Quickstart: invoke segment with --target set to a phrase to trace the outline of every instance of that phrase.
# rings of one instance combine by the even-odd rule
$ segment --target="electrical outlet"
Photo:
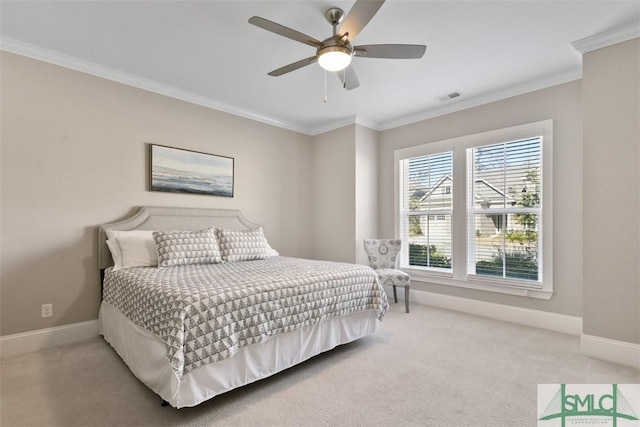
[[[53,304],[49,303],[50,304],[42,304],[41,309],[41,318],[52,317],[53,313]]]

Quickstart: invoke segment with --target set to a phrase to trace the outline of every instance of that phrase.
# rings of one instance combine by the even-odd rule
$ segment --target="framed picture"
[[[151,191],[157,191],[181,193],[191,193],[230,197],[234,195],[234,158],[151,144],[149,144],[150,156],[150,163],[149,186]]]

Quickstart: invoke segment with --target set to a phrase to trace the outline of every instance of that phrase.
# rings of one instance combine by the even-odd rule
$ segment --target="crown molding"
[[[323,126],[310,129],[308,134],[314,136],[353,124],[359,124],[375,131],[383,131],[403,126],[471,108],[521,95],[577,80],[582,79],[582,69],[580,67],[536,80],[528,82],[484,95],[474,97],[467,99],[455,101],[442,106],[426,110],[422,112],[383,122],[374,122],[360,115],[354,115],[328,123]]]
[[[0,50],[31,58],[119,83],[212,109],[310,136],[313,136],[356,123],[378,131],[376,124],[359,118],[355,115],[333,121],[319,127],[307,127],[264,115],[229,104],[223,103],[219,101],[154,81],[146,79],[114,69],[16,40],[5,37],[0,37]]]
[[[372,130],[379,131],[380,129],[378,123],[369,120],[360,115],[350,115],[350,116],[332,121],[321,126],[309,129],[309,135],[314,136],[318,135],[338,129],[347,126],[355,124],[363,126]]]
[[[350,116],[339,119],[334,120],[330,122],[326,123],[321,126],[310,128],[308,134],[311,136],[315,136],[357,123],[357,115],[351,115]]]
[[[381,131],[379,123],[372,121],[369,120],[365,117],[360,116],[356,116],[356,118],[355,123],[375,131]]]
[[[577,51],[583,54],[598,49],[629,40],[635,38],[640,37],[640,21],[636,21],[620,27],[584,38],[573,42],[572,45]]]
[[[193,93],[87,61],[5,37],[0,37],[0,49],[12,53],[38,60],[144,90],[230,114],[310,136],[314,136],[353,124],[359,124],[375,131],[383,131],[489,103],[582,78],[582,69],[569,71],[481,96],[460,100],[415,114],[383,122],[372,121],[361,115],[353,115],[328,122],[321,126],[304,126],[244,109]],[[640,30],[636,23],[636,31]]]
[[[187,102],[208,108],[300,133],[310,135],[309,130],[293,123],[260,114],[250,110],[244,109],[167,85],[94,63],[76,58],[16,40],[0,36],[0,50],[31,58],[119,83]]]
[[[582,79],[582,70],[580,67],[556,74],[540,79],[528,82],[498,91],[492,92],[488,94],[460,100],[449,103],[443,106],[427,110],[420,113],[385,122],[379,125],[377,130],[386,130],[402,126],[475,107],[535,91],[577,80]]]

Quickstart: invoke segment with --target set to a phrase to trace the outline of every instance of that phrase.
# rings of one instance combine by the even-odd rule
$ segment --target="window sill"
[[[553,295],[553,291],[542,289],[527,288],[520,286],[514,280],[513,284],[504,284],[496,283],[484,278],[476,280],[465,280],[455,279],[451,273],[433,272],[428,272],[420,269],[402,268],[402,270],[410,275],[412,280],[427,283],[470,289],[479,290],[497,293],[519,296],[546,300],[550,300]]]

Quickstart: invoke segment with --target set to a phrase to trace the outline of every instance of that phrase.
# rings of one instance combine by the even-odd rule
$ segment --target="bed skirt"
[[[377,310],[366,310],[347,315],[327,319],[320,323],[277,335],[263,342],[242,348],[230,358],[200,367],[179,378],[171,367],[166,352],[166,347],[159,337],[136,325],[109,303],[102,302],[99,317],[99,332],[121,357],[135,376],[168,403],[177,408],[194,406],[215,396],[239,387],[267,377],[298,364],[314,356],[338,346],[358,339],[376,332],[380,324]]]

